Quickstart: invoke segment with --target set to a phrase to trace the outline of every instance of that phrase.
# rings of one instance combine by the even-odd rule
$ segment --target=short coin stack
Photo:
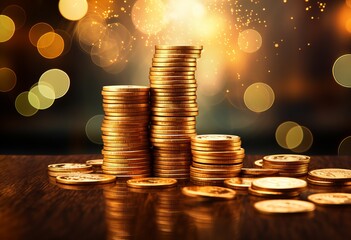
[[[292,177],[300,177],[305,176],[308,172],[308,168],[310,160],[310,156],[291,154],[278,154],[276,155],[272,155],[264,156],[263,159],[263,168],[266,168],[279,170],[279,175],[281,176]]]
[[[351,170],[349,169],[335,168],[325,168],[323,169],[318,169],[310,171],[307,178],[308,183],[321,186],[337,186],[341,187],[346,186],[351,186]]]
[[[266,177],[262,178],[259,178],[253,181],[249,189],[249,193],[253,195],[262,197],[279,198],[289,198],[298,196],[302,191],[306,189],[307,185],[306,181],[297,178],[285,177]]]
[[[81,163],[58,163],[56,164],[52,164],[48,165],[48,175],[51,177],[63,176],[81,174],[86,174],[91,173],[93,172],[93,168],[92,165]]]
[[[190,177],[193,182],[201,184],[202,183],[223,183],[223,180],[235,177],[239,175],[242,167],[245,154],[244,150],[241,146],[241,140],[239,136],[231,135],[207,134],[209,135],[200,135],[194,136],[191,140],[191,150],[193,157],[193,162],[190,171]]]
[[[113,85],[111,86],[104,86],[102,90],[104,115],[104,119],[101,128],[102,132],[103,146],[102,155],[103,153],[103,162],[102,169],[104,173],[128,178],[135,177],[145,177],[150,175],[151,168],[150,163],[150,153],[148,132],[149,122],[149,87],[144,86],[126,85]]]
[[[197,88],[195,76],[196,66],[196,59],[201,57],[202,46],[183,46],[155,45],[155,52],[149,77],[151,86],[151,111],[152,115],[151,120],[151,142],[153,146],[154,169],[154,175],[158,177],[167,177],[179,179],[189,179],[189,167],[191,163],[190,138],[196,134],[196,117],[198,114],[198,108],[196,100],[196,90]]]

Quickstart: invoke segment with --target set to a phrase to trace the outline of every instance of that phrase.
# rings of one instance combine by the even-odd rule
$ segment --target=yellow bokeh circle
[[[266,111],[270,108],[271,108],[273,104],[275,99],[275,95],[273,90],[270,86],[266,84],[261,82],[258,82],[251,85],[245,90],[244,95],[244,102],[248,109],[249,109],[254,112],[260,113]]]
[[[0,15],[0,42],[5,42],[12,38],[12,37],[14,34],[16,27],[15,29],[15,24],[13,20],[9,17],[5,15]]]
[[[87,0],[60,0],[58,6],[59,6],[59,10],[62,16],[67,19],[72,21],[76,21],[81,19],[87,14],[88,8],[88,4]]]

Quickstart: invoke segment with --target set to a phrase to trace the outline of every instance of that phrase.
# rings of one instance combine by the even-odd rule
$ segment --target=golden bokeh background
[[[99,153],[102,147],[100,127],[103,115],[101,91],[103,85],[122,84],[149,85],[148,75],[155,44],[192,45],[203,45],[204,49],[198,63],[196,74],[198,85],[198,100],[200,111],[197,121],[197,133],[222,133],[240,135],[248,154],[298,153],[307,154],[351,155],[351,0],[321,1],[303,0],[73,0],[36,1],[4,0],[0,4],[0,56],[1,154],[32,154]]]

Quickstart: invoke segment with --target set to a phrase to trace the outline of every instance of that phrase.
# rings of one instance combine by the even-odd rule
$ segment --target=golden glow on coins
[[[246,106],[252,111],[257,113],[267,111],[273,104],[275,99],[275,95],[274,92],[270,86],[264,83],[260,82],[251,85],[245,90],[244,97],[244,101]]]
[[[55,95],[55,94],[52,88],[49,88],[51,87],[44,84],[41,85],[42,92],[43,91],[45,91],[45,94],[50,96],[50,98],[43,96],[39,90],[39,88],[38,84],[35,84],[30,90],[28,94],[28,100],[31,105],[35,108],[41,110],[43,110],[49,108],[54,103]]]
[[[17,80],[17,78],[15,72],[9,68],[3,67],[5,68],[0,68],[0,92],[6,92],[10,91],[15,87]]]
[[[2,14],[7,16],[11,18],[13,21],[15,25],[16,30],[19,29],[24,26],[26,19],[26,15],[25,10],[21,7],[17,5],[8,5],[2,12]]]
[[[339,145],[338,150],[338,155],[346,155],[350,156],[351,154],[351,136],[347,136],[349,137],[344,138]]]
[[[38,111],[38,109],[33,107],[30,103],[28,98],[29,92],[27,91],[19,94],[16,98],[15,103],[15,107],[18,113],[22,115],[27,117],[32,116]],[[39,102],[39,99],[35,100],[35,98],[34,96],[32,102],[36,101]]]
[[[332,70],[333,76],[336,82],[340,85],[344,87],[351,88],[351,62],[351,54],[345,54],[337,59],[334,63]]]
[[[244,52],[249,53],[257,52],[255,51],[259,50],[262,45],[262,38],[260,34],[260,33],[255,30],[251,29],[247,29],[239,33],[238,40],[238,44],[239,48]]]
[[[104,116],[105,115],[96,115],[92,117],[91,117],[86,124],[85,129],[86,135],[90,141],[96,144],[103,144],[101,136],[102,135],[101,128],[102,123]]]
[[[40,22],[32,26],[29,32],[29,39],[32,45],[36,47],[37,47],[37,43],[41,36],[45,34],[46,33],[50,32],[54,32],[54,30],[49,24],[42,22]]]
[[[87,0],[60,0],[58,5],[61,15],[65,18],[72,21],[76,21],[84,17],[86,14],[88,10],[88,4]]]
[[[9,40],[14,35],[15,29],[15,24],[13,20],[9,17],[5,15],[0,15],[0,42],[5,42]]]
[[[50,32],[46,33],[40,37],[37,43],[37,48],[39,53],[44,57],[48,59],[51,59],[56,58],[61,55],[64,49],[64,41],[62,37],[58,34],[53,32]]]
[[[134,5],[132,9],[132,20],[135,27],[141,32],[149,35],[156,34],[162,30],[166,24],[165,17],[166,8],[162,0],[138,0]]]
[[[51,94],[47,94],[45,90],[48,86],[52,86],[52,88],[54,92],[55,99],[61,98],[62,97],[66,94],[69,89],[70,85],[70,79],[68,75],[63,71],[59,69],[50,69],[42,74],[39,80],[38,85],[40,91],[43,95],[44,96],[48,98],[52,97],[52,95]]]

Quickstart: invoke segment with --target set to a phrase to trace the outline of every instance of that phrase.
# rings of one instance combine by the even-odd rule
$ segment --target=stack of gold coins
[[[92,165],[88,164],[80,163],[59,163],[55,164],[52,164],[48,165],[48,175],[51,177],[63,176],[81,174],[93,173],[93,169]]]
[[[115,175],[119,177],[144,177],[149,176],[151,171],[149,139],[148,135],[149,121],[149,87],[144,86],[124,85],[114,85],[110,86],[104,86],[102,90],[104,115],[103,122],[101,128],[102,132],[103,146],[102,155],[103,153],[103,162],[102,169],[104,173]]]
[[[281,176],[292,177],[301,177],[305,176],[308,172],[309,163],[310,161],[310,156],[291,154],[278,154],[276,155],[272,155],[264,156],[263,159],[263,168],[274,169],[280,170],[279,171],[279,175]]]
[[[201,57],[202,46],[182,46],[156,45],[149,76],[151,88],[151,111],[152,115],[151,120],[151,142],[153,146],[154,168],[154,175],[160,177],[169,177],[179,179],[189,179],[189,168],[191,161],[190,138],[196,134],[196,117],[198,114],[198,108],[196,100],[196,90],[197,88],[195,76],[196,66],[196,59]]]
[[[223,180],[235,177],[239,175],[243,164],[243,160],[245,155],[244,150],[241,146],[241,140],[239,136],[231,135],[207,134],[209,135],[200,135],[194,136],[191,140],[191,150],[193,157],[193,162],[190,171],[190,177],[193,182],[200,183],[223,183]]]
[[[307,182],[301,179],[288,177],[266,177],[262,178],[259,178],[253,181],[252,182],[249,188],[249,193],[253,195],[262,197],[281,198],[286,198],[295,197],[299,195],[302,191],[306,189],[307,185]]]
[[[309,172],[307,178],[308,183],[315,185],[324,186],[332,186],[336,187],[337,186],[341,187],[346,186],[351,186],[351,170],[349,169],[335,168],[326,168],[322,169],[316,169]]]

